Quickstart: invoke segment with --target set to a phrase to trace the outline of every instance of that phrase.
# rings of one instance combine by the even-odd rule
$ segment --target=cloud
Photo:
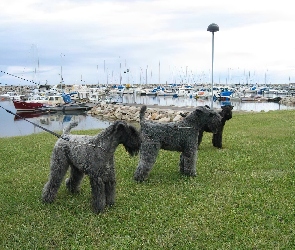
[[[283,83],[287,81],[290,75],[295,77],[293,63],[295,38],[290,29],[295,25],[295,20],[289,1],[283,0],[279,2],[273,1],[266,4],[251,0],[246,2],[226,0],[222,1],[178,1],[174,0],[142,1],[131,0],[127,1],[96,1],[92,0],[84,1],[42,1],[38,0],[16,1],[2,0],[0,4],[1,11],[0,22],[1,55],[2,59],[1,69],[12,71],[11,73],[20,74],[23,70],[31,72],[38,67],[38,77],[43,84],[46,80],[51,84],[58,83],[62,66],[65,82],[69,84],[77,82],[82,76],[89,84],[96,83],[98,77],[105,81],[106,77],[105,66],[117,80],[120,74],[120,64],[131,69],[132,78],[135,83],[139,81],[140,72],[147,68],[152,71],[155,79],[161,61],[161,79],[171,79],[171,74],[180,73],[186,68],[198,75],[205,73],[209,75],[211,64],[212,35],[206,31],[209,24],[214,22],[219,25],[220,31],[215,34],[215,48],[214,67],[216,74],[221,76],[224,83],[229,68],[234,69],[235,74],[241,74],[238,69],[260,72],[262,79],[265,71],[272,72],[272,82],[277,81]],[[0,74],[0,81],[15,85],[15,79],[3,79]]]

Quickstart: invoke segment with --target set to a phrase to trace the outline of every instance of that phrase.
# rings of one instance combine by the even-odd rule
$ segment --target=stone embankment
[[[124,120],[128,122],[139,122],[139,115],[140,109],[142,105],[136,104],[113,104],[99,103],[91,109],[88,113],[94,116],[102,116],[106,120]],[[178,121],[184,118],[180,114],[187,114],[196,109],[193,107],[181,107],[171,106],[167,107],[165,106],[147,105],[147,110],[145,116],[147,120],[151,120],[161,122],[165,122]],[[295,97],[285,97],[280,100],[280,103],[284,105],[289,106],[295,105]]]
[[[140,109],[142,105],[133,105],[111,104],[105,104],[101,103],[92,108],[88,113],[94,116],[103,116],[104,119],[109,120],[124,120],[128,122],[139,122],[139,117]],[[147,106],[147,110],[145,114],[146,119],[155,121],[164,122],[178,121],[184,118],[180,114],[187,114],[195,108],[177,107],[155,107]]]
[[[280,104],[287,105],[285,106],[290,106],[295,105],[295,96],[287,96],[289,97],[284,97],[280,100]]]

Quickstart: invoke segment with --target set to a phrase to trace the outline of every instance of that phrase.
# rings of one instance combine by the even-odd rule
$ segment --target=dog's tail
[[[63,135],[65,135],[69,133],[71,129],[77,126],[78,124],[78,122],[71,122],[63,131]]]
[[[146,104],[145,106],[144,104],[141,108],[140,113],[140,122],[144,121],[145,119],[145,112],[147,108]]]

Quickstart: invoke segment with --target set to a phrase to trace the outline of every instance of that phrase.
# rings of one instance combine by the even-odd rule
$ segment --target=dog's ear
[[[221,106],[221,107],[223,110],[227,108],[228,107],[229,107],[231,111],[234,107],[235,106],[229,105],[224,105],[226,106]]]
[[[202,114],[202,112],[203,114],[205,110],[208,110],[207,107],[203,106],[199,106],[195,109],[196,110],[192,112],[198,115]]]

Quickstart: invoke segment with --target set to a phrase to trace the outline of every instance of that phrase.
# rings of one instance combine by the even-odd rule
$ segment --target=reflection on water
[[[69,122],[74,121],[78,122],[78,126],[73,129],[74,130],[99,129],[108,127],[112,123],[110,122],[101,120],[95,117],[90,116],[85,113],[81,114],[74,114],[52,113],[16,113],[12,101],[1,101],[0,104],[2,108],[0,108],[0,137],[20,136],[34,133],[45,132],[40,128],[31,124],[33,123],[43,127],[46,129],[59,133],[66,127]],[[5,109],[9,110],[18,115],[13,115],[5,111]]]
[[[40,116],[31,118],[24,118],[28,120],[26,120],[19,118],[15,121],[13,125],[9,127],[8,132],[7,129],[3,135],[1,128],[0,130],[0,136],[4,136],[23,135],[34,133],[43,132],[43,130],[37,126],[33,126],[36,124],[44,128],[61,133],[64,128],[72,121],[78,122],[78,126],[73,129],[74,130],[99,129],[108,127],[112,123],[107,121],[103,121],[91,116],[86,115],[88,114],[70,115],[60,114],[54,113],[56,114],[41,114]],[[30,124],[28,121],[29,121],[35,124]]]
[[[22,117],[47,129],[60,133],[69,122],[74,121],[78,122],[78,126],[74,129],[78,130],[95,129],[105,128],[109,126],[111,122],[101,120],[100,118],[90,116],[85,113],[81,114],[45,113],[19,113],[15,116],[5,111],[5,109],[9,110],[15,113],[15,111],[12,101],[1,101],[0,104],[2,108],[0,108],[0,137],[27,135],[29,134],[43,132],[43,130],[21,118]],[[132,103],[161,106],[169,106],[171,105],[184,107],[188,106],[191,107],[207,105],[211,106],[211,101],[191,98],[177,97],[179,98],[167,97],[127,95],[115,97],[114,101],[121,103]],[[294,107],[290,107],[276,103],[270,102],[221,102],[217,101],[213,103],[213,107],[218,109],[223,105],[232,105],[236,111],[262,111],[277,110],[294,109]]]

